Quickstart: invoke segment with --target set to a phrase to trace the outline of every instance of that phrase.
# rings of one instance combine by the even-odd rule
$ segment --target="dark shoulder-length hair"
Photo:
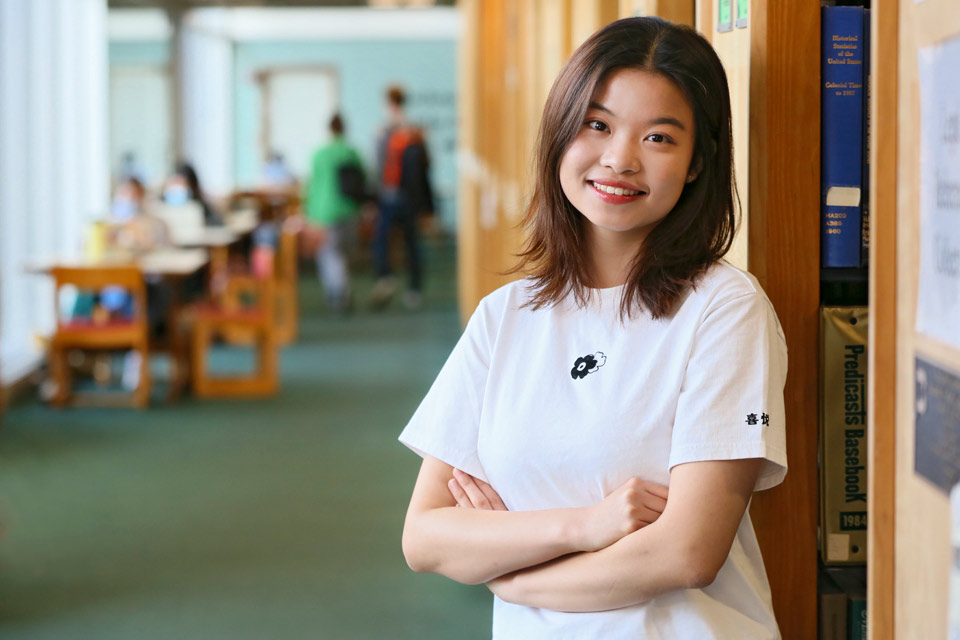
[[[621,300],[620,315],[624,319],[643,307],[656,319],[669,315],[684,292],[730,249],[737,224],[729,91],[723,66],[710,44],[691,28],[649,17],[619,19],[596,32],[578,48],[556,78],[545,104],[538,137],[534,174],[534,191],[522,222],[529,234],[514,271],[530,274],[533,294],[528,306],[535,308],[555,305],[572,293],[577,304],[585,306],[590,295],[584,218],[565,197],[559,179],[560,161],[580,129],[595,90],[610,72],[621,69],[640,69],[668,78],[682,91],[694,114],[695,141],[691,167],[700,173],[685,186],[674,208],[648,235],[633,262]]]

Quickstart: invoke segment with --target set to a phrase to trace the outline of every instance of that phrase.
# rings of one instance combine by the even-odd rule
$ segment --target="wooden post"
[[[868,546],[868,637],[872,640],[893,640],[895,630],[895,608],[896,412],[897,252],[897,169],[898,1],[876,2],[872,10],[871,110],[870,153],[870,253],[869,296],[870,306],[868,384]]]
[[[774,305],[786,336],[790,360],[785,395],[789,472],[783,485],[755,495],[751,511],[771,585],[775,610],[784,640],[817,638],[817,602],[816,591],[818,499],[818,367],[820,132],[820,3],[803,0],[755,0],[751,3],[749,197],[749,264]]]

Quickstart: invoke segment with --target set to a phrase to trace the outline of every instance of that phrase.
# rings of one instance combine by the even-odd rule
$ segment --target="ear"
[[[685,181],[686,184],[692,183],[699,175],[702,170],[703,165],[702,158],[698,157],[691,162],[690,169],[686,178]]]

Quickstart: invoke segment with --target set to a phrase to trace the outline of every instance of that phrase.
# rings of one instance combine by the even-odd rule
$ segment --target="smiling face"
[[[693,112],[679,88],[663,76],[638,69],[620,69],[612,72],[598,84],[580,130],[562,157],[559,172],[560,184],[566,198],[589,222],[587,236],[594,250],[607,242],[626,243],[638,249],[648,234],[676,205],[685,184],[697,176],[691,170],[695,136]]]

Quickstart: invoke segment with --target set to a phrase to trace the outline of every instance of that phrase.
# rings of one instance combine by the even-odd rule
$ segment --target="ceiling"
[[[396,5],[394,6],[432,4],[438,6],[456,6],[456,0],[437,0],[427,3],[421,1],[399,0],[395,2],[384,0],[368,2],[368,0],[108,0],[108,7],[113,8],[148,8],[165,7],[185,9],[211,7],[302,7],[364,7],[370,5]]]

